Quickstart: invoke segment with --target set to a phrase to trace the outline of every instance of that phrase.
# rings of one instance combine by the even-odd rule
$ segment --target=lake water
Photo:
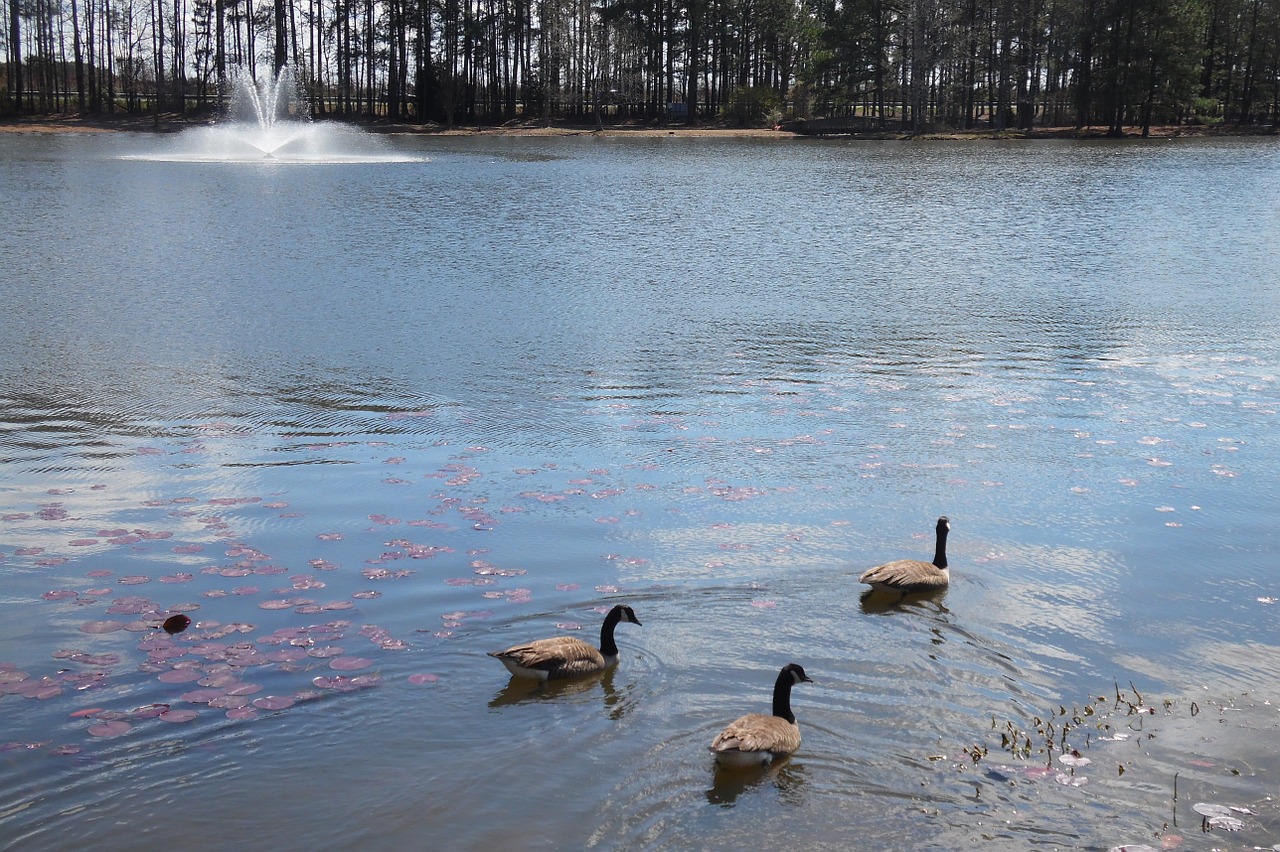
[[[21,849],[252,848],[954,849],[1267,848],[1280,841],[1277,655],[1280,433],[1280,150],[1273,140],[923,143],[663,138],[387,138],[371,163],[192,163],[150,158],[173,140],[145,135],[25,136],[1,135],[0,326],[0,839]],[[595,641],[604,609],[629,602],[644,625],[620,627],[621,664],[605,676],[539,689],[514,680],[484,652],[567,631]],[[717,774],[705,746],[737,714],[766,710],[777,669],[794,660],[814,678],[792,696],[804,737],[799,753],[767,773]],[[858,573],[890,558],[931,555],[933,523],[949,515],[952,587],[934,598],[863,601]],[[1197,803],[1238,807],[1239,832],[1203,824]],[[182,610],[196,623],[172,640],[154,628],[162,615]]]

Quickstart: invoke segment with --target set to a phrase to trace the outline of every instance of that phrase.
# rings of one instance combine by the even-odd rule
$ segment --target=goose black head
[[[620,620],[640,626],[643,626],[636,616],[631,606],[619,604],[614,608],[619,614]]]
[[[797,684],[803,682],[814,682],[806,674],[803,668],[799,664],[791,663],[783,667],[782,674],[790,674],[793,684]]]

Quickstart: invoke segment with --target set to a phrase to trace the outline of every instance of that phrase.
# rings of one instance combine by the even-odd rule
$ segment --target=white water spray
[[[183,131],[165,142],[159,150],[133,155],[130,159],[197,162],[335,163],[390,162],[418,161],[426,158],[396,151],[384,140],[349,125],[327,122],[313,122],[308,117],[300,82],[287,64],[277,74],[259,74],[256,79],[248,69],[239,69],[231,76],[234,86],[228,118],[211,126]]]

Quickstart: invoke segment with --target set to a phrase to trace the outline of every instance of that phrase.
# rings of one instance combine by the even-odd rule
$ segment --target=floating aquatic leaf
[[[296,703],[293,697],[287,696],[269,695],[252,700],[252,705],[260,709],[273,711],[286,709],[292,706]]]
[[[162,672],[157,676],[158,680],[165,683],[185,683],[197,681],[205,676],[202,670],[191,668],[185,669],[173,669]]]
[[[1227,807],[1222,805],[1201,802],[1193,804],[1192,809],[1197,813],[1205,817],[1226,816],[1230,816],[1231,810]]]
[[[194,690],[184,693],[180,696],[181,700],[190,703],[206,704],[210,701],[223,695],[223,690],[215,688],[207,688]]]
[[[247,683],[240,683],[226,688],[226,694],[232,696],[246,696],[255,694],[261,691],[263,687],[259,684]]]
[[[438,675],[429,673],[417,673],[411,675],[407,678],[409,682],[418,685],[437,682],[441,679]]]
[[[133,728],[129,723],[122,720],[112,720],[97,723],[89,727],[87,731],[90,735],[98,737],[109,737],[121,735],[126,733]]]
[[[372,665],[372,660],[365,658],[351,656],[335,657],[330,662],[330,668],[340,671],[353,671],[366,668]]]
[[[294,647],[271,652],[266,655],[268,659],[274,662],[297,662],[306,658],[307,654],[305,650],[301,648]]]
[[[162,721],[173,723],[180,723],[192,721],[198,717],[198,712],[188,708],[182,708],[180,709],[173,709],[160,714],[158,718]]]
[[[157,703],[136,708],[128,713],[129,717],[135,719],[144,719],[157,717],[170,710],[170,705]]]

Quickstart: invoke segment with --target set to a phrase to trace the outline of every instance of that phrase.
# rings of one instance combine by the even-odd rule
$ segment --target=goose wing
[[[741,717],[728,725],[713,741],[711,750],[718,753],[735,751],[748,752],[766,752],[788,754],[799,748],[800,738],[799,726],[780,717],[760,714],[749,714]]]
[[[939,588],[948,584],[948,572],[931,563],[918,560],[903,559],[890,562],[867,570],[859,578],[860,582],[878,588],[906,591],[915,591]]]
[[[534,641],[499,651],[489,653],[489,655],[522,669],[547,672],[549,677],[565,677],[599,671],[605,667],[606,661],[598,649],[575,637],[554,637]]]

